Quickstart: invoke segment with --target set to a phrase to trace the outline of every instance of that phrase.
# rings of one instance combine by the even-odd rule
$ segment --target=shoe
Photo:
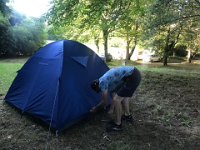
[[[107,133],[108,132],[115,131],[122,131],[122,124],[118,125],[117,124],[113,122],[109,122],[109,124],[110,126],[106,128]]]
[[[125,116],[127,115],[122,115],[122,121],[129,122],[130,123],[134,123],[134,119],[133,119],[132,115]]]

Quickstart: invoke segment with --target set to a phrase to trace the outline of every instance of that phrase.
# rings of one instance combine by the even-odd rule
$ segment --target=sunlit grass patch
[[[0,62],[0,94],[5,94],[7,91],[13,80],[17,74],[17,71],[21,68],[23,64],[19,63],[9,63],[3,62],[5,63]]]

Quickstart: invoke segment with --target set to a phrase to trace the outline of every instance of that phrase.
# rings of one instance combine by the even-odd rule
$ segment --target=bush
[[[108,52],[107,58],[107,62],[113,61],[112,60],[113,58],[111,54],[109,53]]]
[[[194,57],[193,59],[198,60],[200,59],[200,53],[197,53]]]
[[[175,55],[179,57],[186,57],[188,53],[186,49],[187,49],[187,46],[183,45],[177,45],[175,48]]]
[[[200,58],[200,53],[198,53],[194,56]]]

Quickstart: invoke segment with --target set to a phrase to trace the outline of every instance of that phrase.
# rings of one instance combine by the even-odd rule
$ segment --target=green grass
[[[179,76],[200,76],[200,72],[199,65],[181,65],[183,66],[177,65],[170,65],[167,67],[165,67],[161,64],[151,64],[153,65],[147,64],[139,64],[132,61],[128,61],[126,65],[132,66],[136,66],[138,68],[142,71],[148,72],[152,72],[164,74],[169,74]],[[17,74],[17,72],[23,65],[27,60],[27,58],[23,58],[21,59],[0,59],[0,94],[4,94],[6,93],[14,78]],[[113,67],[122,66],[123,64],[124,63],[120,60],[113,60],[115,61],[108,62],[108,66],[111,68]]]
[[[14,149],[27,150],[42,149],[46,148],[52,150],[72,149],[83,150],[130,150],[153,149],[168,149],[177,150],[181,149],[196,150],[200,147],[200,128],[199,124],[200,120],[199,116],[200,112],[200,103],[199,99],[200,95],[200,72],[199,65],[191,64],[170,64],[166,67],[163,67],[161,63],[145,64],[140,64],[132,62],[128,62],[128,65],[132,65],[137,67],[141,70],[142,76],[142,81],[138,89],[131,99],[131,111],[136,120],[134,125],[123,123],[123,131],[119,133],[109,133],[105,132],[106,123],[100,121],[106,118],[106,113],[104,112],[95,115],[94,117],[84,120],[68,129],[65,130],[62,134],[57,137],[53,132],[49,132],[48,128],[36,122],[28,116],[23,116],[17,111],[2,101],[4,96],[0,96],[0,141],[1,149],[5,150]],[[8,60],[0,60],[0,78],[1,84],[0,93],[5,95],[12,81],[16,75],[16,71],[25,63],[26,59]],[[112,61],[107,64],[111,67],[121,66],[121,61]]]
[[[128,61],[126,64],[126,65],[131,66],[135,66],[141,70],[142,71],[147,72],[151,72],[165,74],[173,75],[178,76],[192,76],[196,77],[200,76],[200,65],[192,64],[170,64],[169,62],[168,66],[163,66],[163,64],[161,63],[143,63],[145,64],[137,63],[132,61]],[[108,62],[108,66],[111,68],[124,65],[123,64],[123,61],[119,60],[115,60],[115,61]]]
[[[6,94],[7,91],[13,80],[17,74],[17,71],[21,68],[24,63],[25,62],[21,63],[17,63],[3,62],[0,61],[0,94]]]

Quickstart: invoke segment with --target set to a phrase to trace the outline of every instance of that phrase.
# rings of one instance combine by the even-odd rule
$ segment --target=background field
[[[128,62],[128,65],[135,65],[142,71],[142,81],[139,88],[131,99],[131,105],[132,113],[135,119],[135,123],[132,125],[124,123],[124,130],[119,133],[109,133],[105,132],[106,123],[100,120],[106,119],[106,113],[102,112],[69,128],[57,137],[54,133],[48,131],[48,127],[42,125],[31,118],[26,116],[23,116],[15,109],[6,104],[3,100],[6,93],[17,72],[27,59],[7,59],[5,60],[0,60],[0,145],[1,145],[0,149],[5,150],[11,149],[20,150],[36,150],[43,149],[62,150],[66,149],[73,150],[106,150],[127,150],[156,149],[197,150],[200,146],[200,98],[200,66],[193,64],[171,64],[167,67],[163,67],[162,64],[157,63],[151,64],[136,64],[132,62]],[[121,65],[121,61],[115,61],[108,64],[111,67]]]

